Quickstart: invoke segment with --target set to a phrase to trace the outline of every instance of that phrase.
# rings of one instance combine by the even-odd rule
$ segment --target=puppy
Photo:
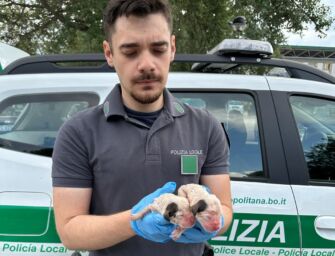
[[[136,220],[144,217],[144,215],[151,211],[155,211],[163,215],[165,219],[172,223],[177,225],[176,229],[172,232],[171,237],[174,241],[178,239],[185,229],[192,227],[195,223],[195,218],[191,210],[188,200],[184,197],[180,197],[174,194],[170,193],[166,193],[154,199],[153,203],[149,205],[139,212],[131,216],[131,220]]]
[[[207,232],[211,232],[218,231],[221,226],[221,220],[222,210],[220,201],[214,194],[210,194],[204,187],[198,184],[187,184],[181,186],[178,190],[178,195],[187,198],[190,204],[191,210],[195,217]]]

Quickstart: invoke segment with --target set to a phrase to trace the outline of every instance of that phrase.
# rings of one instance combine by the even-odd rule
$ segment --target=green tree
[[[325,31],[327,31],[335,20],[331,16],[330,7],[320,3],[320,0],[289,0],[291,1],[281,0],[277,1],[273,0],[266,1],[262,0],[235,0],[233,4],[232,11],[235,14],[243,15],[247,18],[248,24],[248,28],[245,32],[245,37],[267,40],[276,46],[285,42],[284,30],[302,34],[306,28],[308,24],[312,24],[316,33],[321,37],[326,36]]]
[[[32,54],[37,53],[56,53],[79,52],[94,52],[101,51],[101,47],[103,36],[101,25],[102,21],[102,11],[106,1],[85,0],[79,1],[63,0],[59,1],[49,0],[0,0],[0,40],[20,48]]]
[[[230,2],[228,1],[206,0],[199,0],[195,1],[187,0],[171,0],[172,8],[174,16],[174,32],[176,36],[177,50],[184,53],[204,53],[208,51],[225,38],[230,37],[231,35],[231,30],[228,24],[231,17],[228,13]]]
[[[174,32],[177,37],[178,52],[191,53],[205,53],[225,38],[237,37],[227,23],[236,16],[241,15],[246,16],[248,25],[244,33],[246,38],[269,40],[274,46],[285,43],[284,30],[302,34],[307,24],[313,24],[316,32],[322,37],[334,21],[330,14],[330,9],[318,0],[206,0],[170,0],[172,5],[174,17]],[[58,0],[0,0],[0,40],[20,48],[32,54],[41,53],[65,53],[88,52],[101,52],[103,36],[102,23],[102,13],[107,0]]]

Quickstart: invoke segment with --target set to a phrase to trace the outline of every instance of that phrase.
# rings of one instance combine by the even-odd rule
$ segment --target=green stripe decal
[[[0,234],[6,234],[37,235],[41,235],[46,232],[47,226],[48,228],[49,216],[50,216],[48,208],[40,207],[28,207],[6,206],[2,206],[0,213]]]
[[[240,246],[263,247],[273,247],[298,248],[300,247],[299,238],[298,221],[297,217],[292,215],[246,214],[234,214],[234,219],[228,231],[222,236],[211,241],[211,245],[229,245]]]
[[[51,243],[59,243],[60,240],[56,232],[53,212],[51,208],[45,207],[35,207],[13,206],[5,206],[1,205],[0,208],[0,241],[5,242],[28,242]]]
[[[298,220],[297,216],[291,215],[250,214],[234,214],[234,219],[228,231],[223,235],[210,241],[211,245],[237,246],[260,247],[293,248],[301,248],[299,237]],[[335,249],[335,241],[322,238],[315,232],[314,224],[315,216],[300,216],[300,219],[302,227],[302,248],[326,248]]]
[[[334,240],[330,240],[324,239],[317,234],[315,230],[314,223],[316,217],[314,216],[302,216],[300,217],[302,228],[302,247],[305,248],[334,248],[335,250],[335,242]],[[331,229],[329,229],[329,232],[331,232]],[[335,252],[334,255],[330,256],[335,256]],[[330,255],[325,255],[328,256]]]
[[[233,222],[229,229],[225,234],[210,241],[213,246],[236,246],[240,247],[277,248],[300,248],[299,232],[298,225],[298,218],[294,215],[247,214],[235,213]],[[7,242],[47,243],[60,243],[60,240],[56,232],[54,218],[53,210],[47,207],[30,207],[8,206],[0,206],[0,242]],[[335,241],[329,240],[324,239],[317,234],[314,228],[314,223],[315,217],[311,216],[301,216],[300,220],[302,224],[303,248],[335,248]]]

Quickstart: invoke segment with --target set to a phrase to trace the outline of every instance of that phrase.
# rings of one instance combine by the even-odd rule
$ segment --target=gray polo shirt
[[[101,215],[111,214],[130,209],[142,198],[164,184],[168,181],[175,181],[178,187],[183,184],[192,183],[199,183],[200,175],[211,175],[228,173],[228,163],[229,151],[225,134],[220,123],[211,115],[207,111],[196,109],[181,103],[166,90],[164,92],[164,107],[159,116],[151,127],[128,117],[122,103],[120,86],[116,85],[103,105],[96,106],[80,113],[64,124],[58,134],[53,154],[52,178],[54,187],[70,187],[93,188],[90,210],[90,214]],[[156,255],[167,256],[176,255],[198,256],[202,254],[203,244],[185,244],[170,242],[163,244],[151,242],[136,236],[107,249],[91,252],[91,255],[133,255],[144,256]]]

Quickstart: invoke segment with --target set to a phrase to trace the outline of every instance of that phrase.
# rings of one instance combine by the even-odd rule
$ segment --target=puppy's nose
[[[185,228],[189,228],[193,226],[194,225],[196,220],[194,215],[190,212],[189,213],[185,213],[184,215],[183,222],[182,226]]]
[[[219,223],[215,223],[214,225],[213,223],[212,230],[213,231],[218,231],[216,230],[220,229],[220,224]]]
[[[209,231],[212,232],[219,230],[221,226],[221,222],[220,218],[213,218],[210,223],[209,227]]]

